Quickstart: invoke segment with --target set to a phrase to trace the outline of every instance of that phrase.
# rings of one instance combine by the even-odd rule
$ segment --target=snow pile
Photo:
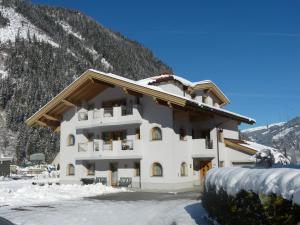
[[[234,196],[242,190],[248,191],[252,191],[258,194],[261,193],[268,195],[272,193],[277,195],[281,195],[285,199],[293,201],[296,204],[300,205],[300,170],[298,169],[281,168],[271,169],[259,169],[237,168],[216,168],[211,170],[207,173],[206,178],[205,184],[207,189],[211,187],[215,186],[218,192],[221,188],[225,191],[230,195]]]
[[[17,206],[31,205],[45,203],[49,203],[64,200],[68,200],[80,198],[105,194],[110,193],[114,193],[127,190],[125,188],[121,189],[118,189],[102,185],[103,184],[81,185],[72,184],[58,185],[54,184],[59,181],[56,179],[48,179],[46,180],[40,180],[38,183],[42,182],[46,184],[43,186],[36,185],[32,185],[33,180],[6,181],[0,181],[0,205]],[[48,182],[52,182],[52,185],[48,185]]]
[[[59,47],[59,45],[53,41],[50,37],[45,34],[40,30],[36,27],[28,20],[20,14],[16,12],[13,8],[9,8],[5,7],[1,6],[3,7],[0,7],[0,11],[3,17],[9,19],[9,25],[6,26],[2,28],[0,28],[0,42],[4,43],[10,40],[10,41],[14,42],[15,41],[15,37],[19,34],[20,38],[28,39],[27,38],[28,30],[31,36],[32,37],[34,33],[37,39],[37,40],[47,42],[53,46],[55,47]]]
[[[57,23],[62,27],[65,32],[72,35],[81,40],[85,40],[84,39],[79,33],[74,32],[72,28],[67,22],[63,21],[58,21]]]

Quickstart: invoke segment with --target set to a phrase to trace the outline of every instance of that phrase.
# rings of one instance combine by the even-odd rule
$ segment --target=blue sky
[[[229,1],[202,1],[198,0],[190,1],[162,1],[156,0],[148,1],[132,0],[128,1],[64,0],[34,0],[32,2],[65,7],[79,10],[89,15],[103,25],[141,43],[152,50],[156,56],[172,67],[175,73],[193,81],[209,79],[215,82],[225,93],[230,98],[231,102],[227,109],[255,118],[258,125],[267,124],[274,122],[285,121],[300,114],[300,1],[280,1],[274,0],[266,1]]]

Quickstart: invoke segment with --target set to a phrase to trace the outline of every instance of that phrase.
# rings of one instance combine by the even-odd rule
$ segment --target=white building
[[[204,81],[193,83],[175,75],[162,75],[138,81],[134,81],[123,77],[89,69],[25,122],[30,126],[37,125],[49,127],[60,133],[60,159],[61,183],[79,183],[82,178],[97,178],[106,179],[109,185],[117,185],[120,178],[132,178],[132,186],[144,189],[171,190],[184,189],[190,189],[197,185],[208,170],[213,167],[233,166],[250,163],[250,156],[256,152],[239,144],[238,126],[241,122],[251,124],[256,122],[252,119],[229,111],[222,108],[230,102],[222,91],[211,81]]]

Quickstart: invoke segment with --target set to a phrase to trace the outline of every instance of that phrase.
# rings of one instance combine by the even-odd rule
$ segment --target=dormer
[[[212,81],[208,80],[201,81],[197,82],[192,82],[185,79],[181,77],[171,74],[160,74],[162,75],[152,77],[142,80],[138,81],[138,83],[143,84],[154,86],[158,87],[164,91],[177,95],[185,97],[189,99],[192,99],[198,102],[203,103],[219,108],[229,103],[229,100],[224,94]]]

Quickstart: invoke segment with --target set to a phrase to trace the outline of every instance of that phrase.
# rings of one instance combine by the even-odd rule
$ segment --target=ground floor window
[[[135,176],[140,176],[140,164],[141,163],[138,162],[134,163]]]
[[[160,163],[153,163],[152,168],[152,176],[156,176],[159,177],[163,176],[163,171],[162,167]]]
[[[67,175],[70,176],[74,176],[75,174],[75,168],[73,164],[68,164],[67,169]]]
[[[188,171],[187,164],[184,162],[181,164],[180,171],[181,176],[188,176],[188,172],[187,169]]]

